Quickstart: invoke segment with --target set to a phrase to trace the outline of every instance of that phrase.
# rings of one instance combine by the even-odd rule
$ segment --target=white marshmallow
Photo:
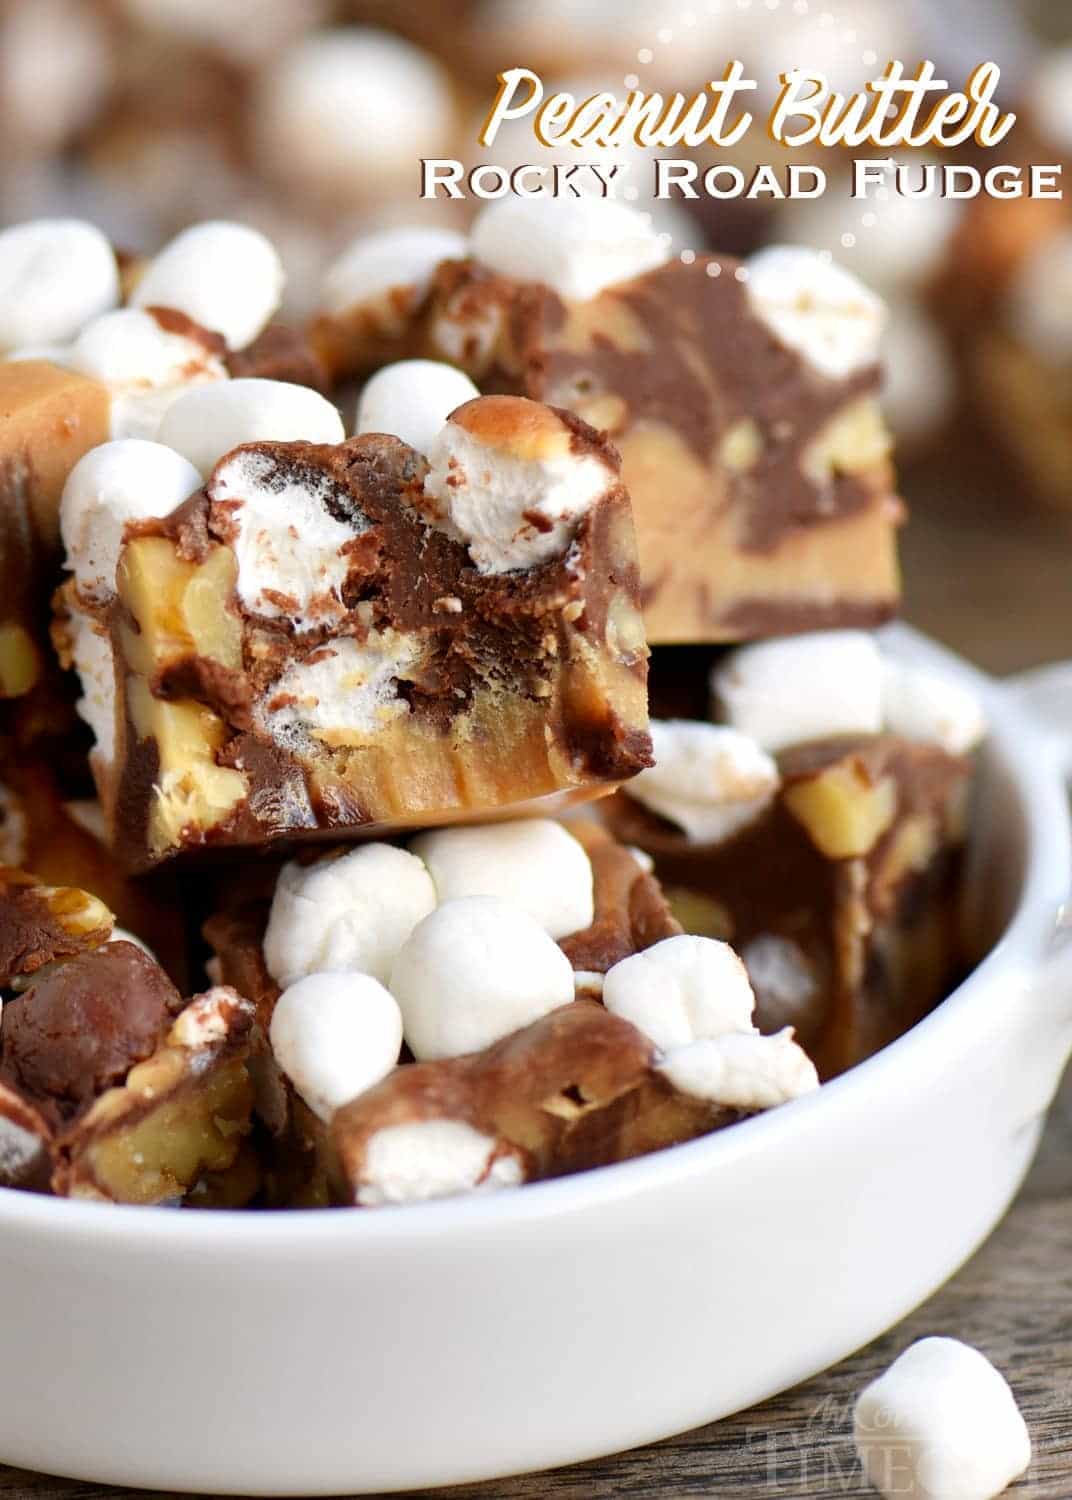
[[[497,1153],[496,1140],[463,1121],[431,1119],[386,1127],[369,1137],[357,1197],[358,1204],[368,1207],[427,1201],[468,1192],[493,1190],[523,1182],[523,1164],[515,1154]]]
[[[111,641],[94,616],[77,610],[71,614],[71,649],[72,663],[79,678],[81,693],[75,704],[77,713],[90,728],[94,736],[93,759],[106,767],[114,761],[117,729],[115,667]]]
[[[346,972],[319,972],[308,975],[285,989],[275,1005],[270,1026],[270,1039],[275,1059],[301,1097],[321,1120],[328,1121],[336,1109],[350,1101],[390,1073],[398,1062],[402,1043],[402,1022],[398,1005],[385,988],[369,974]]]
[[[282,264],[275,248],[263,234],[245,225],[223,221],[209,221],[185,229],[154,258],[138,283],[130,300],[136,308],[158,307],[179,310],[203,327],[221,335],[231,349],[243,348],[258,336],[280,305],[285,278]]]
[[[194,1050],[215,1047],[224,1042],[232,1032],[236,1013],[245,1013],[252,1020],[254,1012],[253,1004],[242,997],[230,986],[218,985],[191,1000],[176,1020],[169,1035],[169,1042]],[[138,939],[114,929],[111,941],[130,941],[147,953],[148,949]]]
[[[818,1089],[819,1081],[815,1066],[794,1039],[792,1027],[787,1027],[772,1036],[735,1032],[715,1038],[704,1038],[673,1049],[656,1066],[677,1091],[729,1107],[744,1110],[766,1110]]]
[[[309,659],[296,662],[276,681],[254,710],[258,723],[273,739],[299,753],[308,750],[314,740],[330,746],[369,744],[395,720],[409,713],[409,704],[398,692],[399,679],[411,673],[421,655],[421,642],[413,636],[391,630],[371,631],[361,645],[347,636],[315,648]]]
[[[890,733],[909,740],[935,743],[952,755],[964,755],[979,744],[986,732],[985,714],[978,696],[968,687],[946,677],[888,659],[883,659],[883,708],[885,727]]]
[[[262,75],[253,117],[255,138],[267,169],[307,192],[334,193],[347,203],[397,190],[402,173],[415,172],[420,158],[444,154],[454,129],[454,105],[448,78],[439,64],[415,45],[381,30],[359,27],[337,27],[309,36],[282,54],[279,63]]]
[[[264,940],[264,957],[270,975],[284,987],[319,971],[349,971],[365,973],[385,983],[395,958],[419,921],[436,908],[436,892],[431,878],[420,860],[406,851],[384,843],[370,843],[307,865],[291,862],[283,866],[278,877]]]
[[[626,787],[629,796],[678,826],[692,842],[713,844],[726,840],[753,821],[769,805],[779,785],[779,773],[773,759],[748,736],[734,729],[699,722],[653,720],[650,725],[656,765],[637,774]]]
[[[111,438],[156,438],[163,414],[186,389],[200,383],[227,380],[226,365],[198,340],[163,328],[150,313],[125,307],[105,314],[88,324],[71,347],[66,362],[71,368],[107,384],[111,392]]]
[[[911,1345],[884,1374],[861,1393],[854,1410],[854,1434],[857,1451],[868,1480],[886,1497],[932,1500],[991,1500],[1027,1469],[1031,1460],[1031,1438],[1006,1380],[979,1351],[951,1337],[927,1337]]]
[[[711,683],[716,702],[728,723],[774,753],[791,745],[839,735],[879,733],[883,723],[881,658],[875,640],[867,633],[847,630],[819,632],[768,640],[740,648],[713,670]]]
[[[883,302],[852,274],[814,250],[798,246],[771,246],[753,255],[746,263],[748,299],[753,312],[785,345],[801,354],[819,373],[839,380],[874,365],[879,359],[881,338],[886,316]]]
[[[158,439],[184,455],[207,478],[221,457],[243,444],[261,441],[303,441],[332,444],[344,441],[345,431],[337,408],[316,391],[296,384],[260,378],[239,378],[211,388],[200,387],[184,393],[166,411],[158,431]]]
[[[19,143],[25,153],[42,157],[60,152],[71,136],[95,120],[112,83],[114,42],[104,14],[78,0],[26,0],[4,7],[0,15],[0,124],[5,142]]]
[[[299,479],[282,472],[271,454],[246,449],[230,453],[218,464],[208,484],[208,495],[213,504],[226,503],[238,566],[237,592],[248,610],[269,618],[289,618],[299,633],[327,624],[345,613],[340,591],[348,572],[348,559],[342,550],[365,528],[336,519],[326,506],[334,488],[328,476],[305,471]]]
[[[545,283],[567,300],[591,300],[607,287],[631,279],[667,263],[671,249],[638,211],[611,199],[526,199],[510,196],[486,206],[474,224],[471,237],[472,255],[491,269],[518,281]]]
[[[755,1000],[744,965],[728,943],[689,934],[668,938],[615,964],[606,974],[602,997],[608,1011],[632,1023],[665,1052],[700,1039],[720,1037],[731,1032],[751,1032]]]
[[[303,27],[321,18],[322,0],[228,0],[222,5],[219,0],[121,0],[122,8],[139,27],[169,36],[188,46],[208,48],[243,68],[259,67],[282,49],[291,45]]]
[[[466,375],[448,364],[425,360],[410,360],[386,366],[371,378],[362,391],[357,408],[355,430],[359,434],[377,432],[397,436],[421,453],[427,455],[444,424],[457,407],[480,395],[478,388]]]
[[[593,872],[586,850],[561,824],[549,819],[509,820],[482,826],[445,828],[420,835],[408,846],[429,869],[440,903],[477,895],[495,896],[526,912],[556,941],[590,926],[594,918]]]
[[[1067,103],[1072,95],[1072,46],[1051,46],[1042,52],[1026,91],[1027,104],[1035,127],[1048,145],[1055,145],[1065,152],[1072,151],[1072,121]]]
[[[117,305],[119,298],[119,276],[114,254],[106,237],[92,225],[75,219],[42,219],[12,226],[0,232],[0,351],[28,345],[66,344],[87,322]]]
[[[574,973],[567,957],[537,922],[522,910],[490,896],[471,896],[445,903],[420,923],[398,953],[391,971],[390,987],[403,1013],[406,1042],[419,1060],[449,1057],[479,1051],[574,1000]]]
[[[603,459],[592,453],[576,453],[564,442],[560,451],[519,455],[481,441],[456,421],[447,421],[431,446],[424,492],[446,518],[448,531],[468,545],[469,553],[481,574],[495,574],[532,567],[564,552],[582,518],[617,479]],[[535,515],[543,517],[542,528],[527,518]]]
[[[1066,229],[1041,240],[1022,261],[1013,275],[1006,294],[1005,317],[1009,330],[1040,359],[1059,367],[1072,361],[1072,229]]]
[[[324,276],[321,289],[322,311],[331,314],[344,314],[361,305],[378,301],[395,289],[408,289],[415,298],[424,294],[438,265],[443,261],[464,259],[470,253],[466,236],[450,230],[414,227],[391,229],[358,238],[330,266]]]
[[[772,933],[762,933],[748,941],[740,951],[758,1000],[765,1026],[798,1024],[806,1017],[818,990],[817,977],[802,948],[791,939]]]
[[[114,593],[116,568],[127,522],[166,515],[201,486],[201,476],[183,457],[165,445],[138,439],[122,439],[103,444],[83,455],[67,478],[60,504],[60,531],[66,551],[66,566],[74,573],[81,594],[101,601]]]
[[[924,442],[948,420],[955,405],[957,376],[947,343],[934,320],[923,313],[915,302],[907,298],[899,298],[891,304],[891,315],[882,340],[882,356],[885,376],[881,394],[882,409],[896,438],[903,442]]]

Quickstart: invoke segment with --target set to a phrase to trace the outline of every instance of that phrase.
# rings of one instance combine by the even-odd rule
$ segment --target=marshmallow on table
[[[605,975],[602,998],[607,1010],[637,1027],[664,1053],[704,1038],[716,1038],[732,1032],[753,1032],[754,995],[743,962],[727,943],[699,936],[683,935],[668,938],[617,963]]]
[[[270,1041],[277,1064],[318,1118],[328,1121],[335,1109],[356,1097],[388,1074],[398,1062],[402,1043],[402,1021],[398,1006],[386,989],[368,974],[346,972],[316,972],[285,988],[274,1009],[270,1026]]]
[[[406,1041],[419,1061],[446,1058],[479,1051],[574,1000],[574,973],[569,960],[543,928],[524,911],[494,897],[480,895],[448,901],[419,923],[399,952],[392,967],[389,986],[402,1011]]]
[[[157,431],[158,440],[182,454],[207,478],[221,458],[242,444],[264,440],[295,441],[335,444],[344,441],[345,431],[338,410],[315,390],[285,382],[256,378],[241,378],[188,390],[168,407]]]
[[[399,952],[419,922],[436,908],[436,892],[430,876],[419,858],[390,844],[372,843],[304,865],[290,861],[279,873],[264,941],[264,957],[271,976],[285,987],[304,977],[324,970],[364,972],[385,983]]]
[[[885,727],[891,733],[908,740],[935,743],[952,756],[966,754],[978,745],[987,731],[984,711],[978,696],[969,688],[946,677],[888,659],[883,659],[883,714]]]
[[[835,736],[879,733],[883,726],[883,668],[877,644],[869,634],[855,631],[828,631],[768,640],[736,650],[713,670],[711,683],[717,706],[725,721],[773,753],[792,745]]]
[[[804,357],[820,374],[840,380],[875,365],[880,356],[880,343],[886,315],[882,301],[847,270],[811,249],[798,246],[771,246],[754,254],[746,263],[746,285],[752,312],[786,345]]]
[[[466,1122],[448,1119],[430,1119],[383,1127],[370,1137],[365,1156],[362,1184],[357,1193],[357,1203],[366,1207],[418,1202],[475,1191],[487,1191],[523,1182],[523,1166],[518,1156],[502,1152],[497,1141]]]
[[[992,1500],[1028,1468],[1031,1460],[1031,1438],[1006,1380],[979,1351],[951,1337],[927,1337],[910,1346],[881,1377],[868,1386],[856,1401],[853,1436],[867,1478],[884,1497],[909,1496],[917,1500]]]
[[[627,785],[627,795],[678,826],[692,842],[715,843],[723,841],[753,821],[768,806],[779,785],[779,773],[773,760],[753,739],[735,729],[698,722],[653,720],[650,724],[655,765],[638,773]]]
[[[136,286],[130,301],[135,308],[166,308],[182,312],[199,325],[222,336],[230,349],[241,349],[254,340],[279,307],[285,279],[282,264],[275,248],[264,235],[245,225],[223,221],[210,221],[187,228],[154,257]]]
[[[386,366],[371,378],[363,389],[357,406],[355,430],[358,434],[377,432],[395,435],[423,454],[428,454],[441,429],[456,408],[480,395],[478,388],[466,375],[448,364],[426,360],[408,360]]]
[[[321,287],[321,306],[326,313],[340,315],[364,304],[376,302],[395,289],[405,289],[413,299],[424,294],[438,265],[444,261],[465,259],[469,252],[469,241],[464,235],[450,230],[414,227],[391,229],[356,239],[326,270]]]
[[[594,916],[593,873],[586,849],[559,823],[543,819],[521,819],[473,827],[446,828],[423,834],[412,841],[409,849],[427,865],[441,903],[469,896],[496,896],[527,913],[556,941],[591,926]]]
[[[117,305],[121,287],[114,253],[106,237],[91,224],[75,219],[43,219],[19,224],[0,232],[0,351],[30,345],[64,344],[73,338],[87,322]]]
[[[451,536],[466,543],[479,572],[491,575],[534,566],[562,553],[581,519],[619,480],[604,453],[579,447],[574,429],[551,409],[513,397],[487,397],[459,408],[439,432],[428,453],[430,468],[425,480],[425,495],[433,515]]]
[[[631,279],[665,264],[671,257],[668,246],[638,211],[609,199],[525,199],[508,196],[486,207],[478,217],[471,232],[471,255],[491,269],[516,280],[545,283],[565,298],[581,301],[592,299],[608,286]]]

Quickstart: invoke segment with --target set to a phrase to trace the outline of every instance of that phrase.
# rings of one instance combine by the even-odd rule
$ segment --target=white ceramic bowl
[[[838,1360],[904,1316],[970,1254],[999,1218],[1027,1168],[1072,1040],[1072,976],[1054,934],[1072,868],[1066,801],[1052,750],[1016,697],[907,631],[894,630],[889,648],[968,678],[984,691],[992,719],[979,817],[975,917],[981,934],[1000,921],[1004,934],[960,989],[910,1034],[817,1094],[717,1135],[635,1162],[487,1197],[369,1213],[200,1214],[71,1203],[0,1191],[0,1458],[14,1464],[115,1484],[279,1495],[394,1490],[473,1480],[578,1460],[665,1436],[752,1404]]]

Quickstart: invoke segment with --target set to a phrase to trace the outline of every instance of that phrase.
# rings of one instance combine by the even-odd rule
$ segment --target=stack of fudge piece
[[[274,324],[282,277],[271,245],[237,224],[196,225],[147,263],[122,262],[89,226],[54,220],[0,233],[0,452],[10,628],[0,636],[5,703],[5,865],[0,891],[0,1182],[77,1196],[209,1206],[384,1205],[503,1187],[624,1160],[717,1130],[806,1093],[900,1034],[939,1000],[957,974],[959,870],[979,708],[963,691],[887,661],[869,628],[896,611],[898,499],[876,394],[882,305],[852,277],[810,251],[674,262],[641,217],[616,204],[495,204],[468,239],[406,230],[359,240],[327,275],[322,309],[303,333]],[[88,742],[66,716],[73,674]]]

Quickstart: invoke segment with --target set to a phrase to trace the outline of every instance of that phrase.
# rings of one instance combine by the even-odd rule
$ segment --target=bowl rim
[[[632,1160],[487,1195],[476,1194],[404,1206],[405,1212],[367,1213],[297,1209],[257,1213],[232,1208],[181,1213],[169,1208],[58,1199],[11,1188],[0,1188],[0,1232],[14,1231],[47,1241],[62,1235],[83,1250],[88,1242],[131,1253],[147,1248],[218,1251],[237,1254],[367,1248],[405,1249],[458,1232],[467,1235],[553,1219],[676,1184],[776,1146],[781,1132],[806,1129],[825,1114],[849,1112],[882,1074],[910,1075],[917,1050],[957,1041],[961,1019],[994,978],[1015,971],[1027,982],[1043,962],[1072,882],[1072,829],[1064,781],[1052,747],[1009,688],[910,627],[897,624],[878,633],[896,658],[951,675],[979,691],[987,711],[989,740],[1010,777],[1025,832],[1024,874],[1013,910],[996,942],[981,961],[934,1011],[899,1038],[814,1093],[713,1134]]]

